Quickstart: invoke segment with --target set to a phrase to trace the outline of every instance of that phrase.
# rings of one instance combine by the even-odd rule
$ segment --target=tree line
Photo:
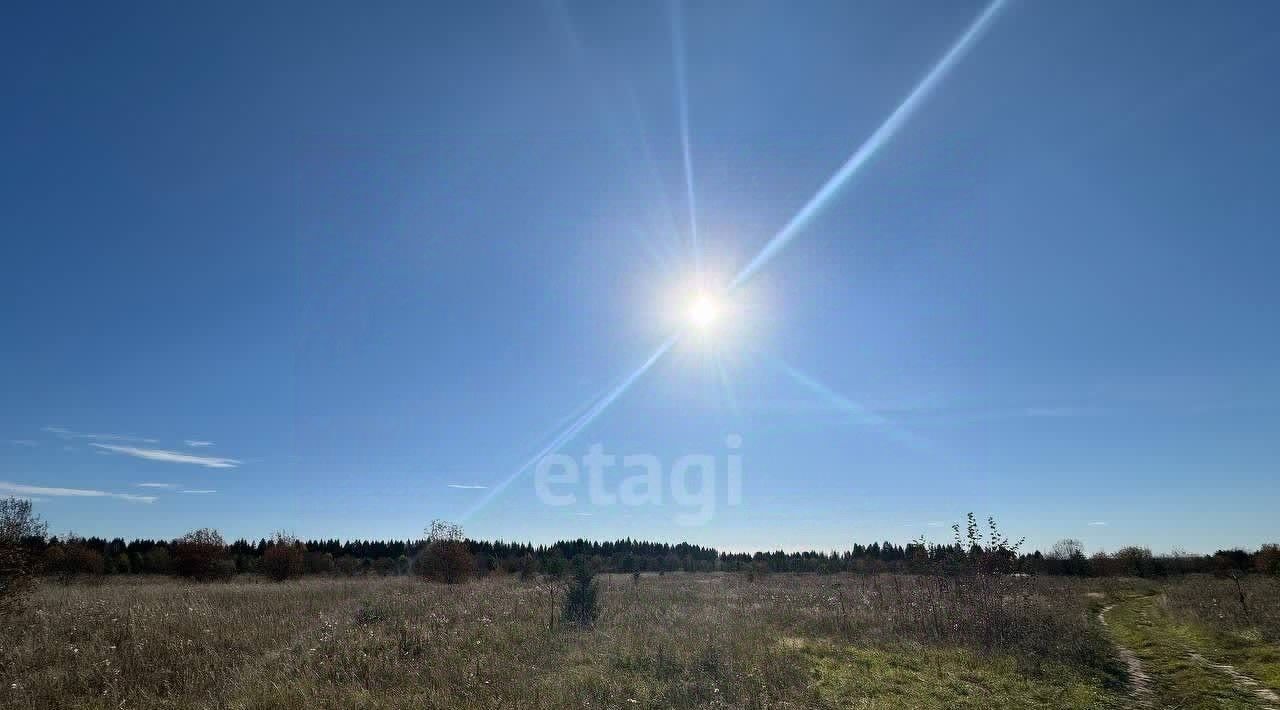
[[[594,572],[632,573],[707,572],[738,572],[753,575],[773,574],[900,573],[957,574],[978,573],[1153,577],[1193,573],[1236,574],[1250,572],[1280,574],[1280,547],[1266,544],[1256,551],[1220,550],[1211,555],[1178,553],[1155,555],[1148,548],[1132,547],[1087,555],[1079,540],[1061,540],[1048,551],[1022,552],[1022,541],[1010,542],[989,518],[984,533],[971,513],[966,526],[952,525],[954,541],[940,545],[920,539],[903,545],[888,541],[853,544],[845,550],[733,553],[687,543],[674,544],[630,539],[603,541],[576,539],[543,544],[468,539],[458,526],[435,520],[419,540],[301,540],[282,532],[264,539],[227,541],[214,529],[199,529],[172,540],[49,536],[26,500],[0,499],[0,591],[20,584],[19,579],[41,574],[65,580],[111,574],[165,574],[201,580],[228,579],[238,574],[261,574],[278,580],[307,575],[418,575],[450,582],[494,573],[562,577],[580,563]]]

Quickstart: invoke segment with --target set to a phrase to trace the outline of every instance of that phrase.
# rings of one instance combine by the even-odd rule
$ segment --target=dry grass
[[[1183,648],[1190,648],[1218,662],[1231,664],[1246,672],[1276,693],[1280,693],[1280,580],[1274,577],[1252,576],[1240,580],[1240,587],[1231,579],[1197,576],[1169,584],[1160,600],[1160,612],[1165,614],[1177,625],[1178,641]],[[1241,589],[1246,597],[1243,605],[1240,601]]]
[[[97,586],[42,586],[28,611],[11,625],[0,659],[0,705],[27,708],[493,708],[646,707],[673,708],[762,708],[845,707],[867,699],[847,693],[875,693],[881,702],[907,701],[922,689],[840,682],[842,696],[833,696],[819,673],[847,648],[916,655],[926,649],[937,658],[967,658],[965,665],[988,663],[989,674],[937,673],[948,685],[929,689],[929,697],[990,695],[986,707],[1005,707],[991,688],[1018,686],[996,678],[1017,678],[1051,687],[1060,682],[1108,693],[1116,674],[1109,647],[1085,607],[1085,588],[1069,580],[1004,579],[961,583],[921,577],[772,577],[753,582],[731,575],[646,576],[637,583],[623,575],[602,577],[602,613],[593,630],[548,629],[558,611],[538,584],[502,577],[452,587],[402,578],[314,579],[277,584],[258,582],[200,585],[163,580],[113,580]],[[813,648],[833,648],[816,657]]]
[[[1255,633],[1271,643],[1280,643],[1280,578],[1257,575],[1251,575],[1241,579],[1239,589],[1234,580],[1200,575],[1191,577],[1169,585],[1165,591],[1165,606],[1175,617],[1219,631]],[[1239,596],[1242,589],[1245,596],[1245,604],[1241,604]]]

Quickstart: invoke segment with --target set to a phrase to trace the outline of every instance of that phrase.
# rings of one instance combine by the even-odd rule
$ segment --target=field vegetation
[[[954,546],[909,545],[892,569],[857,569],[858,556],[758,555],[737,561],[692,547],[574,542],[539,549],[469,542],[455,525],[435,523],[406,557],[381,564],[343,563],[282,532],[265,541],[250,571],[214,530],[199,530],[146,552],[170,573],[107,573],[95,543],[72,537],[47,542],[28,505],[7,504],[4,636],[0,652],[0,707],[27,708],[865,708],[1280,708],[1279,580],[1257,563],[1265,554],[1162,559],[1140,551],[1088,560],[1070,540],[1042,558],[1058,564],[1059,574],[1027,574],[1025,554],[994,527],[956,526]],[[779,563],[809,563],[851,560],[852,570],[778,572]],[[1177,559],[1218,567],[1218,575],[1173,568]],[[1112,564],[1145,576],[1095,575]],[[711,571],[679,571],[713,561]],[[684,555],[670,572],[666,555]]]
[[[0,661],[5,706],[31,708],[529,707],[722,707],[726,708],[960,706],[1059,707],[1064,695],[1080,708],[1123,698],[1124,676],[1100,627],[1092,622],[1079,581],[1008,579],[984,587],[976,582],[905,576],[767,576],[752,580],[733,574],[599,575],[582,586],[502,575],[456,586],[401,577],[311,578],[279,584],[260,578],[204,584],[152,577],[121,577],[97,584],[41,584],[24,613],[13,620]],[[581,588],[595,590],[594,615],[583,624]]]

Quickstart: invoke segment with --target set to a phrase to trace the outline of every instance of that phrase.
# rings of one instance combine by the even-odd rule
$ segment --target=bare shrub
[[[0,616],[5,616],[21,609],[26,594],[30,589],[36,566],[37,559],[30,543],[42,541],[47,531],[45,524],[32,511],[32,503],[28,500],[9,497],[0,500]]]
[[[983,536],[975,515],[971,512],[967,514],[966,529],[962,537],[959,524],[952,525],[955,548],[960,553],[950,556],[948,568],[952,573],[987,575],[1008,573],[1012,571],[1025,538],[1013,543],[1001,533],[994,518],[987,517],[987,538],[984,545]]]

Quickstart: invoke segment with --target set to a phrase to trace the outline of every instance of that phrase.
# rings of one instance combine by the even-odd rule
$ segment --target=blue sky
[[[55,532],[168,538],[200,525],[255,538],[283,528],[308,537],[414,537],[431,518],[463,519],[471,536],[543,541],[566,537],[682,539],[729,549],[840,547],[854,540],[936,538],[971,509],[1040,547],[1074,536],[1092,550],[1133,543],[1204,550],[1276,540],[1280,338],[1275,165],[1280,164],[1280,47],[1275,3],[1030,3],[881,3],[666,3],[286,4],[197,7],[160,4],[6,7],[0,27],[0,187],[0,492],[30,496]],[[530,459],[553,443],[576,459],[597,442],[610,454],[653,454],[670,471],[682,454],[712,455],[722,498],[729,455],[742,457],[742,502],[721,501],[706,524],[679,526],[680,502],[628,506],[579,503],[555,507],[538,498]],[[721,312],[711,328],[692,328],[681,316],[700,281]],[[624,389],[615,388],[675,332],[682,336]]]

